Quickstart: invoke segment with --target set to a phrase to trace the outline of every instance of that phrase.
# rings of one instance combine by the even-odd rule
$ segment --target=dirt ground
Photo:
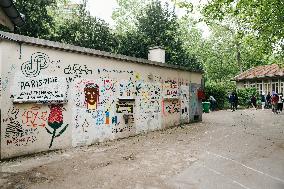
[[[144,134],[124,139],[97,144],[92,146],[45,153],[1,162],[0,183],[0,188],[6,189],[15,188],[19,189],[30,188],[34,189],[43,188],[59,189],[64,188],[73,189],[93,189],[97,188],[134,189],[146,188],[153,189],[183,188],[190,189],[205,188],[222,188],[226,189],[235,188],[257,189],[266,188],[284,189],[284,113],[277,115],[273,114],[268,110],[240,110],[235,112],[227,111],[219,111],[203,115],[203,122],[191,124],[180,127]]]

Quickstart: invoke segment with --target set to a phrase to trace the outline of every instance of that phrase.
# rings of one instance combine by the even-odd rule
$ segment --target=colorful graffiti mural
[[[107,68],[99,68],[91,64],[77,64],[66,62],[62,60],[53,61],[46,53],[37,52],[31,55],[30,60],[24,62],[11,68],[8,73],[15,72],[13,77],[5,76],[1,83],[2,89],[10,89],[3,92],[11,98],[3,112],[7,114],[2,121],[5,128],[1,131],[4,133],[4,143],[8,146],[24,148],[20,150],[36,148],[43,143],[44,147],[39,150],[46,150],[64,147],[70,145],[70,142],[60,143],[67,138],[71,138],[72,146],[90,145],[96,142],[118,138],[163,128],[181,122],[185,123],[201,113],[199,109],[199,103],[195,95],[198,85],[188,85],[187,79],[172,78],[130,70],[123,70]]]
[[[139,86],[139,90],[137,90],[137,116],[137,128],[137,132],[143,131],[150,130],[160,129],[162,125],[161,119],[161,113],[162,89],[161,84],[156,82],[147,82],[139,81],[136,86]]]
[[[51,141],[49,147],[50,149],[52,146],[54,138],[56,138],[63,134],[66,129],[67,129],[68,125],[67,123],[57,134],[56,130],[60,129],[63,124],[63,116],[62,111],[63,105],[59,104],[53,104],[51,105],[50,106],[50,112],[48,118],[48,124],[53,131],[46,127],[45,128],[48,133],[52,135]]]
[[[91,110],[97,109],[97,105],[99,102],[99,86],[97,84],[91,83],[87,83],[89,84],[86,84],[84,89],[85,99],[86,104],[88,109],[93,109]]]
[[[189,97],[189,86],[183,85],[181,85],[180,88],[180,93],[181,109],[181,119],[182,123],[188,123],[189,121],[189,113],[190,109],[189,104],[190,106]]]

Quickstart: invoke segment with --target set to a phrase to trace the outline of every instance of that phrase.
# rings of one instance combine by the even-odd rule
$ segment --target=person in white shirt
[[[214,111],[216,108],[216,99],[212,96],[209,97],[210,107],[211,111]]]

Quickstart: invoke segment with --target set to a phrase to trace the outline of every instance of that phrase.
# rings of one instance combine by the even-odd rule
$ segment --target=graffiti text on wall
[[[19,114],[19,109],[13,107],[9,109],[7,116],[7,118],[3,119],[3,123],[6,123],[7,127],[6,125],[5,133],[6,145],[23,146],[33,143],[37,140],[37,137],[36,136],[39,132],[38,128],[27,128],[29,129],[23,128],[23,127],[17,119]]]
[[[40,52],[35,52],[37,53],[32,54],[30,60],[23,63],[21,67],[22,73],[27,77],[35,77],[39,75],[41,71],[42,70],[47,68],[50,62],[49,56],[44,53]]]
[[[138,106],[137,110],[139,115],[136,119],[137,119],[137,122],[138,130],[153,130],[159,128],[161,128],[161,92],[162,92],[161,88],[161,84],[156,82],[147,82],[141,81],[136,84],[136,89],[138,85],[139,86],[137,102]]]
[[[22,123],[27,126],[34,127],[39,127],[37,126],[44,127],[46,126],[47,116],[47,111],[40,111],[40,106],[34,106],[29,109],[24,111],[24,113],[22,115]]]
[[[171,100],[164,102],[165,110],[168,114],[172,114],[180,112],[180,104],[179,100]]]
[[[41,87],[45,85],[49,85],[53,83],[57,83],[58,82],[58,78],[56,77],[46,77],[48,78],[40,79],[33,79],[26,81],[20,81],[21,90],[23,90],[31,88],[37,88]]]
[[[16,77],[14,81],[14,85],[11,89],[13,100],[13,102],[17,103],[28,102],[51,103],[52,102],[62,102],[66,101],[66,97],[67,85],[65,79],[61,77],[57,77],[53,76],[53,77],[41,75],[36,78],[30,79],[32,78],[26,78],[19,76]]]
[[[99,75],[101,72],[110,73],[121,73],[119,74],[124,73],[133,74],[134,72],[133,71],[125,70],[116,70],[112,69],[114,70],[108,69],[99,69],[97,70]]]
[[[176,80],[167,80],[164,82],[163,89],[164,93],[164,97],[173,98],[174,98],[178,97],[179,93],[178,95],[178,84]]]
[[[65,68],[64,69],[64,74],[68,75],[70,76],[66,78],[67,82],[71,82],[75,80],[76,78],[80,78],[85,75],[92,75],[93,73],[93,71],[85,65],[73,64],[74,65],[69,65]]]
[[[189,86],[183,85],[181,85],[180,87],[180,91],[181,107],[181,118],[183,122],[188,122],[189,120]]]

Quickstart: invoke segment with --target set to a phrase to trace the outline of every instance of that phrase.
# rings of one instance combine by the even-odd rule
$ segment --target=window
[[[268,92],[271,92],[271,85],[269,81],[265,81],[264,84],[264,90],[265,94],[268,94]]]
[[[249,86],[249,81],[245,81],[244,84],[244,88],[248,88]]]
[[[251,88],[255,88],[256,86],[255,82],[251,82],[250,85]]]
[[[274,80],[276,79],[272,80],[272,91],[276,91],[274,92],[279,93],[279,85],[278,80]]]
[[[259,82],[256,84],[256,88],[259,94],[262,94],[263,91],[263,87],[262,82]]]
[[[284,94],[284,80],[283,78],[280,82],[279,92],[283,94]]]

